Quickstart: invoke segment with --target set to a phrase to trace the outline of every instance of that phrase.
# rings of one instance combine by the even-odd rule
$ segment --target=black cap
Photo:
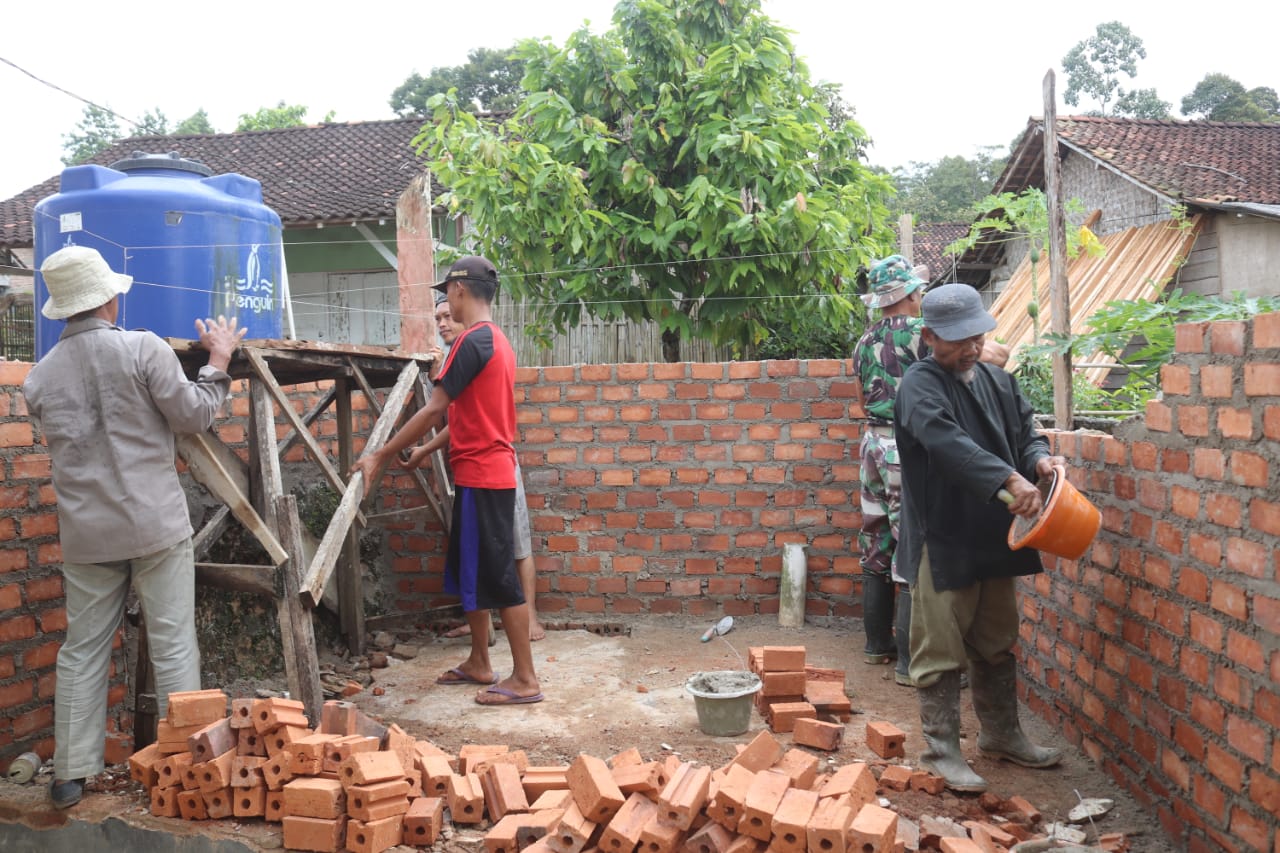
[[[446,292],[450,282],[457,280],[468,280],[482,284],[490,285],[496,290],[498,283],[498,275],[495,267],[489,260],[480,256],[464,256],[456,261],[450,268],[443,280],[433,285],[434,289],[441,292]]]

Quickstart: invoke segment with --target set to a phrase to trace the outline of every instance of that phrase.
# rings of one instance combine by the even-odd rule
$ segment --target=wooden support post
[[[283,492],[282,480],[276,448],[275,416],[271,399],[265,384],[260,381],[250,381],[250,459],[249,470],[250,492],[253,503],[273,532],[281,528],[275,516],[275,498]]]
[[[283,593],[277,604],[285,661],[285,667],[291,696],[302,702],[309,720],[319,721],[324,700],[320,680],[311,611],[300,594],[300,574],[305,563],[302,549],[301,524],[297,511],[296,498],[289,493],[275,497],[275,515],[280,525],[277,530],[289,553],[289,560],[278,570],[282,573]]]
[[[421,469],[413,469],[410,473],[427,500],[429,508],[433,511],[447,534],[449,530],[452,504],[452,485],[443,464],[442,449],[433,454],[433,466],[446,484],[449,497],[448,505],[442,505],[442,501],[432,488],[430,483]],[[373,389],[358,366],[351,363],[353,376],[370,402],[371,408],[380,415],[382,410]],[[418,408],[425,406],[425,394],[421,381],[414,384],[414,401]],[[412,450],[401,451],[400,458],[408,460]]]
[[[352,528],[347,531],[338,575],[340,620],[351,654],[363,655],[365,638],[363,587],[359,554],[359,540],[357,531]],[[355,460],[354,447],[354,427],[351,403],[351,382],[344,378],[340,378],[335,381],[337,406],[339,469],[344,472],[349,472]]]
[[[1070,334],[1070,306],[1069,289],[1066,271],[1067,260],[1065,227],[1056,128],[1055,78],[1053,70],[1048,70],[1043,82],[1044,114],[1044,164],[1045,188],[1049,233],[1051,331],[1056,335],[1066,336]],[[1055,427],[1060,430],[1071,430],[1073,426],[1073,392],[1071,354],[1067,353],[1053,355],[1053,371]]]
[[[315,556],[302,582],[302,593],[308,596],[312,607],[319,603],[326,583],[335,566],[340,549],[354,519],[365,488],[363,474],[357,473],[352,476],[326,531]],[[365,452],[375,451],[385,444],[399,419],[419,373],[418,363],[410,361],[402,370],[396,384],[388,396],[383,412],[375,424],[365,446]],[[370,489],[376,488],[376,484],[370,484]]]
[[[225,531],[232,513],[227,505],[218,508],[197,534],[193,538],[193,556],[196,561],[201,561]]]
[[[269,367],[259,351],[246,347],[243,351],[258,378],[254,387],[262,386],[265,392],[273,398],[276,405],[292,426],[295,434],[299,437],[336,493],[340,495],[345,490],[346,482],[329,460],[327,456],[294,409],[291,402],[273,376]],[[260,450],[265,453],[270,446],[272,454],[276,452],[273,430],[272,442],[268,445],[264,445]],[[363,527],[366,523],[362,514],[358,514],[357,520]],[[279,464],[277,455],[276,460],[277,469]]]

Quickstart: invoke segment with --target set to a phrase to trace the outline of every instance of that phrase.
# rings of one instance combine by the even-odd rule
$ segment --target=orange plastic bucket
[[[1033,548],[1066,559],[1077,559],[1084,554],[1101,527],[1101,512],[1067,480],[1065,469],[1055,465],[1051,477],[1042,480],[1037,484],[1042,493],[1043,507],[1036,516],[1028,518],[1016,517],[1010,527],[1007,539],[1010,549]]]

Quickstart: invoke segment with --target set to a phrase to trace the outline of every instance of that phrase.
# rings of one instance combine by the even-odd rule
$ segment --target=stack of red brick
[[[806,664],[806,650],[804,646],[766,646],[749,648],[748,666],[761,680],[761,690],[756,694],[755,703],[757,709],[772,731],[780,733],[791,732],[797,744],[833,751],[838,748],[843,737],[844,725],[852,716],[851,702],[845,692],[845,674],[843,670],[817,668]]]
[[[681,761],[675,754],[647,762],[634,747],[605,760],[583,753],[568,765],[530,766],[524,752],[502,745],[464,745],[456,755],[368,718],[348,702],[325,702],[319,728],[310,728],[300,703],[281,699],[235,699],[227,716],[227,696],[220,690],[173,694],[156,742],[130,758],[131,776],[149,789],[152,813],[191,820],[258,817],[283,824],[283,844],[288,850],[378,852],[400,844],[423,847],[436,843],[446,821],[483,830],[486,853],[766,853],[843,853],[902,853],[898,813],[880,805],[880,790],[941,791],[941,779],[911,768],[886,766],[878,781],[867,763],[856,762],[822,773],[818,756],[799,748],[785,749],[769,731],[762,731],[722,768]],[[948,853],[996,853],[1031,835],[1022,827],[969,821],[952,837],[936,837],[930,845]],[[900,732],[868,726],[868,745],[881,754],[901,754]]]
[[[432,777],[431,795],[425,795],[423,765],[427,759],[440,758],[451,775],[457,759],[424,740],[416,740],[394,725],[387,727],[373,721],[348,702],[325,702],[320,727],[312,729],[300,702],[286,699],[232,699],[218,689],[170,694],[167,717],[157,725],[157,741],[129,758],[131,776],[149,790],[152,814],[191,820],[258,817],[283,824],[285,846],[293,850],[332,851],[348,849],[362,853],[376,853],[402,843],[430,845],[441,830],[446,805],[453,807],[456,823],[465,806],[444,797],[445,780]]]

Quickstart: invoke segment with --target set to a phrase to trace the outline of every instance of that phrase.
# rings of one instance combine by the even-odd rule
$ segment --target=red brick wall
[[[1085,560],[1051,560],[1049,572],[1023,583],[1022,661],[1028,674],[1024,698],[1037,713],[1057,724],[1120,783],[1157,812],[1170,835],[1191,850],[1277,850],[1280,803],[1280,528],[1280,313],[1240,322],[1185,325],[1177,328],[1177,358],[1162,371],[1163,399],[1150,404],[1145,416],[1112,436],[1054,433],[1055,445],[1072,463],[1072,479],[1103,512],[1103,529]]]
[[[851,615],[858,570],[856,548],[859,421],[854,389],[843,361],[597,365],[521,369],[518,381],[519,449],[533,521],[541,610],[549,614],[683,613],[692,615],[776,613],[783,544],[805,543],[811,595],[806,606],[811,616]]]

